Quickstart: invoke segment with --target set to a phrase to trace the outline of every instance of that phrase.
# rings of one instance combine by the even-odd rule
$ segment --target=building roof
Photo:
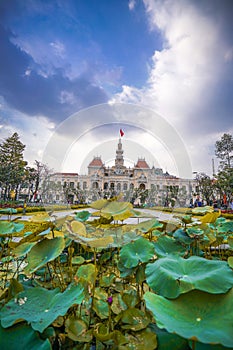
[[[135,168],[148,169],[149,169],[149,165],[147,163],[144,158],[139,158],[136,165],[135,164]]]
[[[78,176],[78,173],[73,173],[61,172],[57,172],[52,175],[54,176],[58,175],[61,176]]]
[[[88,166],[89,167],[102,167],[103,165],[103,161],[102,163],[101,157],[94,157],[93,159]]]

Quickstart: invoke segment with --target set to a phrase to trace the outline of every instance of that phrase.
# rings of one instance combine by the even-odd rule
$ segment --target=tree
[[[213,200],[214,196],[214,188],[212,179],[207,175],[204,173],[199,173],[197,174],[196,175],[196,179],[200,194],[202,194],[203,199],[207,202],[207,206],[211,204],[211,200]]]
[[[25,170],[27,163],[24,159],[23,153],[26,146],[21,142],[17,133],[15,133],[10,137],[8,138],[0,144],[0,179],[1,185],[4,189],[4,200],[11,198],[12,199],[17,198],[20,185],[22,182],[24,176]]]
[[[216,186],[219,192],[221,198],[225,198],[224,197],[225,194],[228,203],[230,203],[232,197],[233,191],[233,168],[228,167],[224,167],[226,168],[224,169],[217,174],[217,177]]]
[[[47,197],[49,190],[50,179],[52,171],[51,171],[47,165],[37,160],[35,160],[34,179],[34,183],[32,187],[32,193],[33,193],[30,199],[32,201],[38,201],[42,199],[47,199]]]
[[[217,179],[216,186],[219,192],[221,199],[227,200],[228,204],[230,202],[233,192],[233,139],[232,135],[225,133],[221,138],[221,140],[215,143],[215,153],[217,157],[221,159],[220,164],[220,170],[217,175]]]
[[[220,168],[223,169],[226,167],[231,168],[233,165],[233,139],[232,135],[224,133],[224,135],[222,136],[220,141],[216,141],[215,146],[215,154],[217,157],[217,158],[221,159],[220,164]]]

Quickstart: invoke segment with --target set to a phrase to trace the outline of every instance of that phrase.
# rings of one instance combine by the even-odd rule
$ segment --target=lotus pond
[[[0,350],[24,349],[37,350],[66,349],[100,350],[104,349],[137,350],[191,350],[220,350],[233,348],[233,221],[222,217],[220,212],[215,212],[212,207],[194,208],[191,215],[179,215],[176,219],[168,222],[151,219],[135,224],[124,224],[125,220],[133,216],[141,217],[128,202],[100,200],[91,204],[98,217],[94,220],[90,220],[91,213],[86,210],[61,218],[45,213],[32,217],[30,222],[22,222],[19,217],[0,222]],[[195,214],[202,214],[197,220]]]

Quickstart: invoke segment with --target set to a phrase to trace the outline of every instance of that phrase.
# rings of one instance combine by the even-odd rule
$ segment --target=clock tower
[[[115,168],[124,168],[124,161],[123,154],[124,152],[122,148],[121,138],[120,138],[118,143],[118,147],[116,151],[115,166]]]

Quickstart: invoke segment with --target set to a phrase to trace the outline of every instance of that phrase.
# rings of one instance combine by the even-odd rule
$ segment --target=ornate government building
[[[110,167],[105,165],[100,157],[94,157],[88,166],[88,175],[81,175],[77,173],[55,173],[51,176],[50,181],[53,185],[49,200],[57,203],[64,202],[74,203],[83,202],[89,202],[101,198],[110,198],[121,193],[125,200],[133,202],[135,204],[147,203],[149,205],[169,205],[171,201],[178,201],[178,205],[187,205],[196,188],[195,180],[189,179],[178,178],[165,172],[160,168],[150,167],[144,158],[138,158],[137,162],[132,168],[124,166],[124,152],[122,146],[121,137],[116,148],[115,164]]]

